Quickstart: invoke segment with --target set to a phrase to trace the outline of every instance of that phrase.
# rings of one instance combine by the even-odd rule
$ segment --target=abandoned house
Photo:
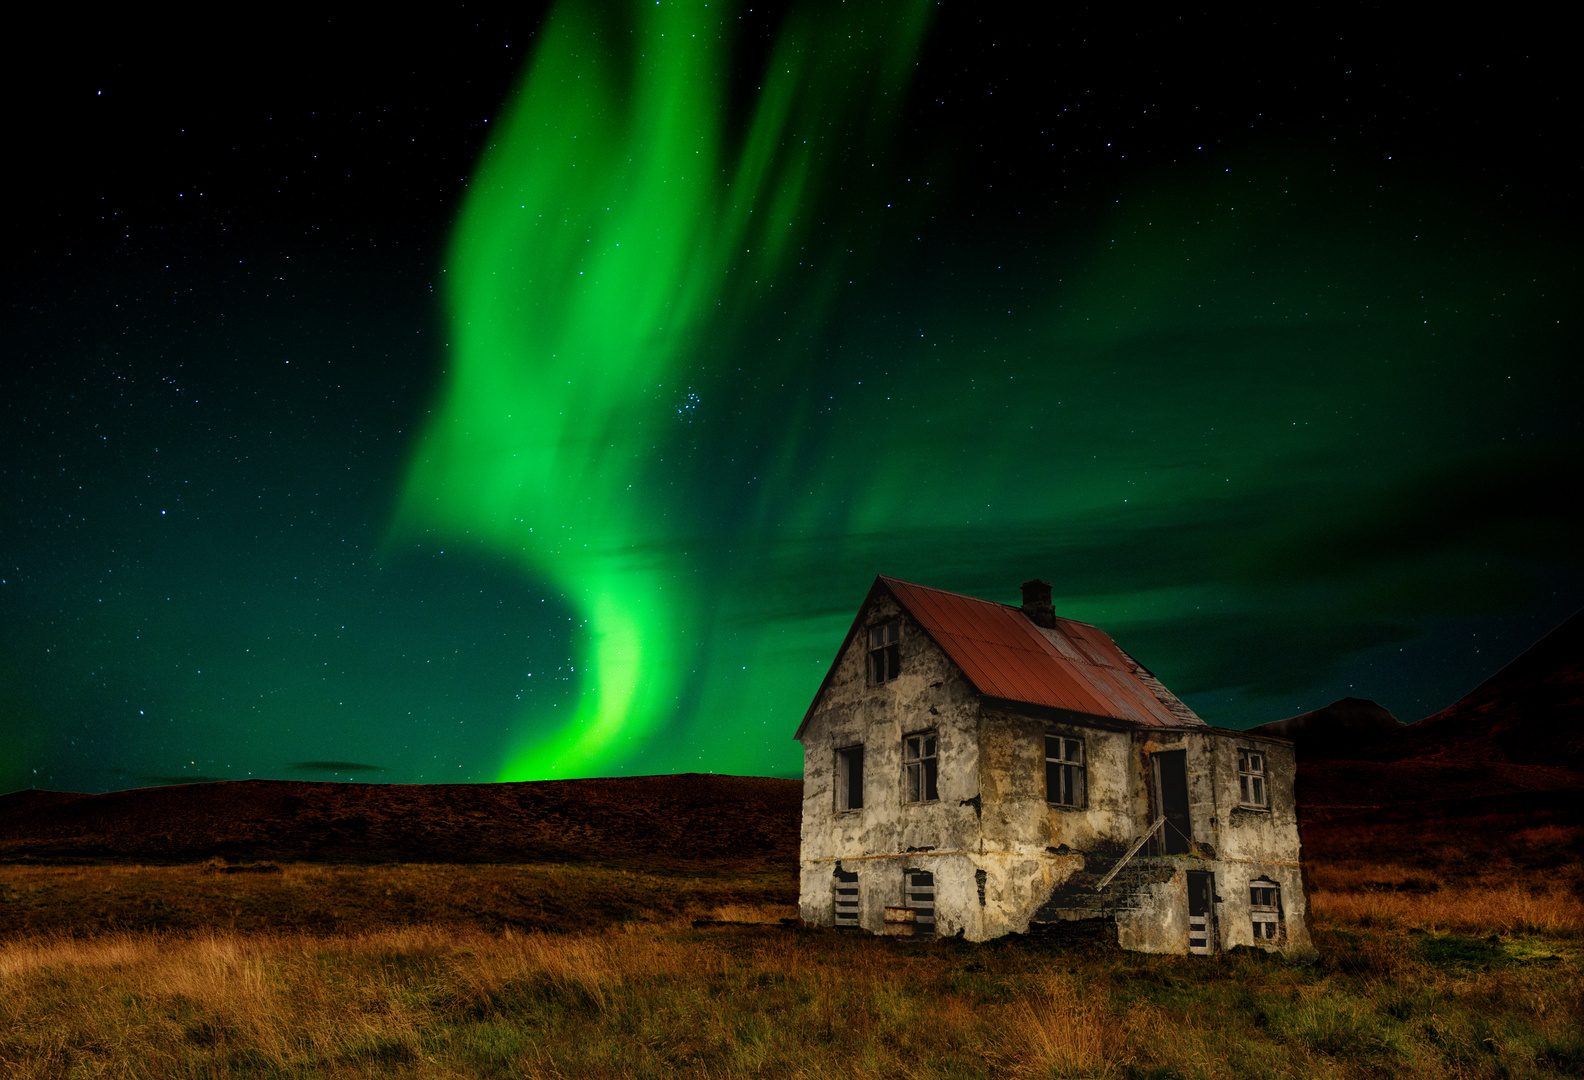
[[[1048,583],[1028,581],[1019,608],[878,576],[796,734],[805,751],[800,913],[809,922],[901,935],[960,935],[975,942],[1068,920],[1111,919],[1120,946],[1141,951],[1207,953],[1247,944],[1290,953],[1311,953],[1293,793],[1294,755],[1290,742],[1210,727],[1099,628],[1055,616]]]

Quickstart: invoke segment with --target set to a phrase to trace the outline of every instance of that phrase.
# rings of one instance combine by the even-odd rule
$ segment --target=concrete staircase
[[[1119,912],[1136,910],[1143,906],[1142,892],[1145,887],[1170,880],[1181,862],[1168,857],[1135,856],[1098,892],[1096,886],[1117,861],[1118,856],[1096,858],[1093,854],[1085,860],[1087,865],[1058,887],[1032,917],[1031,924],[1044,924],[1075,920],[1113,917]]]

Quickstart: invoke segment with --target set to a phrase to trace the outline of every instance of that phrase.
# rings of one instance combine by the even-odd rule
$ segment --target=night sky
[[[214,21],[19,24],[7,60],[9,184],[0,351],[0,786],[92,790],[251,777],[438,783],[690,771],[798,775],[794,730],[876,572],[1015,604],[1025,578],[1051,580],[1059,614],[1100,624],[1212,724],[1241,728],[1359,695],[1412,721],[1447,706],[1583,604],[1576,107],[1562,35],[1544,25],[1426,27],[1335,4],[1316,15],[1146,17],[1115,5],[1036,18],[975,4],[689,5],[663,2],[435,12],[397,24],[348,15],[270,22],[258,11]]]

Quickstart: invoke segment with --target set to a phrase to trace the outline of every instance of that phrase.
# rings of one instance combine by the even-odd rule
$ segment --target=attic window
[[[900,666],[899,649],[899,622],[892,621],[869,629],[870,675],[872,684],[879,685],[897,678]]]
[[[1047,734],[1045,742],[1047,801],[1055,804],[1083,808],[1086,800],[1086,782],[1082,740]]]
[[[936,734],[932,731],[908,736],[904,740],[904,801],[912,803],[938,800],[937,777],[938,767]]]
[[[1261,943],[1281,941],[1283,935],[1280,889],[1277,883],[1267,878],[1259,878],[1250,883],[1250,904],[1252,928],[1254,940]]]
[[[1248,749],[1238,749],[1238,764],[1240,791],[1240,802],[1243,807],[1261,809],[1268,808],[1268,794],[1266,776],[1265,754],[1261,751]]]
[[[861,745],[837,750],[836,810],[841,811],[862,809],[863,805],[864,779],[863,774],[864,750]]]

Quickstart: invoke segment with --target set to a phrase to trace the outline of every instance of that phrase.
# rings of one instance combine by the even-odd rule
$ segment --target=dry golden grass
[[[1156,1026],[1154,1010],[1137,1008],[1119,1017],[1111,1013],[1095,995],[1087,994],[1081,980],[1069,975],[1051,974],[1032,980],[1025,994],[1012,1003],[1003,1019],[1001,1038],[1005,1045],[1021,1045],[1025,1048],[1020,1060],[1007,1062],[1009,1074],[1042,1077],[1054,1075],[1109,1076],[1128,1062],[1128,1044]]]
[[[1578,865],[1569,862],[1543,870],[1517,870],[1506,864],[1486,862],[1470,865],[1446,860],[1426,865],[1356,861],[1321,862],[1308,868],[1313,914],[1342,923],[1368,923],[1386,920],[1406,928],[1448,929],[1466,933],[1503,934],[1536,933],[1561,937],[1584,937],[1584,882]],[[1515,838],[1515,844],[1556,846],[1577,841],[1577,828],[1554,826],[1529,830]]]
[[[1389,920],[1407,927],[1454,930],[1465,933],[1510,935],[1530,933],[1572,938],[1584,934],[1584,900],[1568,891],[1548,890],[1537,894],[1525,886],[1511,885],[1503,887],[1447,888],[1424,894],[1378,890],[1346,892],[1315,891],[1310,898],[1314,915],[1337,922],[1366,924]]]

